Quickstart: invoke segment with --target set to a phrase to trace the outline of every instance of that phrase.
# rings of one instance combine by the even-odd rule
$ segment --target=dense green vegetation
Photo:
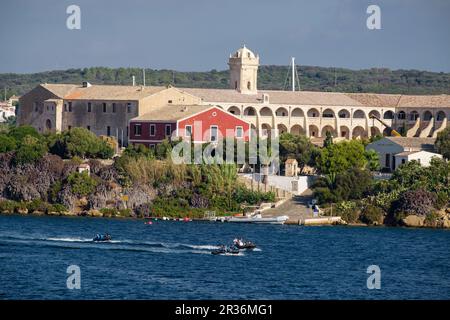
[[[141,145],[128,147],[121,156],[105,162],[99,159],[111,158],[114,152],[108,143],[85,129],[76,128],[63,133],[42,135],[30,126],[4,129],[0,134],[1,148],[0,153],[0,212],[55,214],[63,212],[109,216],[147,216],[200,217],[207,211],[214,211],[218,214],[230,214],[239,213],[245,210],[246,205],[254,205],[265,201],[272,202],[276,200],[273,193],[262,193],[248,190],[237,180],[237,169],[235,165],[203,164],[198,165],[176,164],[170,159],[172,148],[180,142],[163,141],[154,151]],[[85,161],[89,165],[90,173],[78,171],[78,166]],[[90,159],[82,161],[86,157]]]
[[[448,127],[441,131],[438,135],[435,144],[437,152],[443,155],[443,157],[447,159],[448,160],[450,160],[450,127]]]
[[[398,93],[407,94],[450,94],[450,73],[442,73],[413,70],[392,70],[384,68],[375,68],[364,70],[354,70],[339,68],[331,68],[312,66],[299,66],[298,68],[301,90],[348,92]],[[133,74],[138,84],[142,84],[142,70],[138,68],[115,68],[93,67],[91,68],[61,70],[27,74],[0,74],[0,88],[7,88],[7,97],[14,95],[21,95],[41,83],[80,83],[85,80],[95,84],[110,84],[131,85]],[[219,88],[228,88],[229,72],[213,70],[206,72],[180,72],[169,70],[160,70],[146,69],[146,85],[163,85],[172,84],[179,87]],[[258,85],[260,89],[269,89],[278,90],[287,89],[286,77],[289,71],[289,66],[261,66],[258,73]]]

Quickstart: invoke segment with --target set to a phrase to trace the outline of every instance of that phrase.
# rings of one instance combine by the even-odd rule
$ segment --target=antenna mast
[[[290,58],[292,59],[292,91],[295,91],[295,57]]]

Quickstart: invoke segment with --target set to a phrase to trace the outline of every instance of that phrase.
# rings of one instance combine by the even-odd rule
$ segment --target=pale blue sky
[[[163,68],[184,71],[222,70],[227,68],[228,55],[243,43],[260,55],[262,64],[288,65],[293,55],[299,65],[311,65],[345,67],[355,69],[381,67],[425,70],[450,72],[450,1],[444,0],[274,0],[72,0],[1,0],[0,5],[0,40],[2,44],[0,54],[0,72],[17,72],[24,73],[51,70],[94,66]],[[371,31],[366,28],[367,6],[374,3],[381,7],[382,30]],[[66,7],[72,4],[81,6],[81,30],[67,30],[66,25]]]

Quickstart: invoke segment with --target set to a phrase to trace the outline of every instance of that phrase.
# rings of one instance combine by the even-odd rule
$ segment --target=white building
[[[385,137],[367,145],[366,150],[375,150],[379,156],[381,169],[395,170],[400,165],[412,160],[417,160],[422,166],[428,166],[432,157],[437,157],[442,158],[442,155],[433,152],[435,139],[433,138],[420,138],[398,137]]]
[[[2,122],[6,122],[7,118],[12,117],[10,116],[15,116],[15,107],[11,106],[7,105],[9,104],[0,103],[0,123]]]
[[[427,151],[406,151],[395,155],[395,162],[397,166],[408,162],[414,160],[419,162],[422,166],[426,167],[430,165],[430,162],[433,157],[442,158],[442,155],[440,154]]]

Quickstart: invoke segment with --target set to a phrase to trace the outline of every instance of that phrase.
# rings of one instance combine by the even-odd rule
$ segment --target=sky
[[[96,66],[117,67],[143,67],[155,69],[172,69],[180,71],[205,71],[213,69],[222,70],[227,69],[228,56],[243,44],[260,55],[260,63],[266,65],[289,65],[291,56],[295,57],[297,65],[304,65],[358,69],[386,67],[392,69],[415,69],[450,73],[450,0],[210,0],[0,0],[0,73],[26,73]],[[65,11],[69,5],[79,5],[81,13],[81,30],[69,30],[65,24],[69,16]],[[379,5],[381,12],[381,30],[369,30],[366,25],[368,5]]]

